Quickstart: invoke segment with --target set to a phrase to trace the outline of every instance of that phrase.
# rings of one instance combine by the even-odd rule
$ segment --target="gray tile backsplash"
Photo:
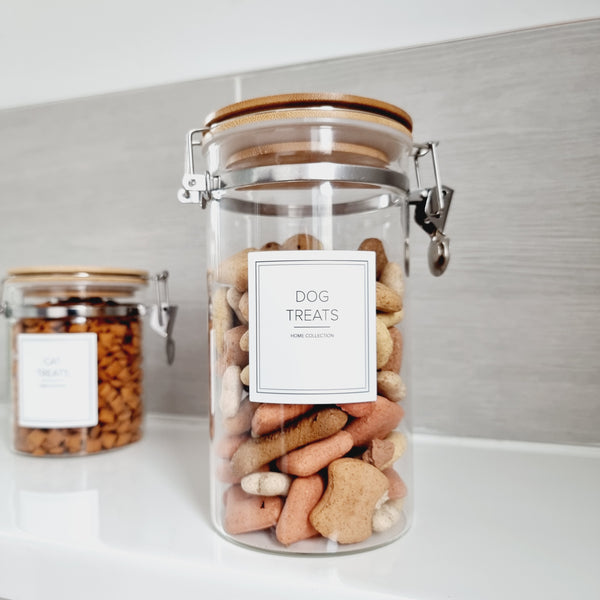
[[[600,205],[594,197],[600,186],[600,103],[597,90],[600,82],[600,20],[578,23],[214,79],[197,81],[0,112],[0,274],[19,264],[88,263],[171,271],[171,296],[180,306],[176,327],[177,357],[174,366],[165,366],[163,341],[147,331],[146,401],[150,410],[183,414],[207,414],[207,363],[205,353],[204,215],[198,207],[181,205],[175,200],[183,169],[185,131],[200,124],[208,112],[243,97],[294,91],[335,91],[372,96],[404,107],[415,119],[415,140],[439,139],[443,180],[457,191],[447,227],[452,240],[452,262],[440,280],[429,276],[426,265],[426,236],[412,228],[412,374],[414,422],[417,430],[469,436],[600,444],[600,246],[596,239],[600,224]],[[8,377],[3,344],[0,377],[4,383]],[[6,323],[0,323],[0,333],[5,337]]]

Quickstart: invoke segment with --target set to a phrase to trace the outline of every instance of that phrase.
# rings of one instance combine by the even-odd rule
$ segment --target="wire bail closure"
[[[163,338],[166,338],[166,349],[167,361],[169,365],[173,364],[175,356],[175,343],[172,334],[173,329],[177,312],[177,306],[170,305],[168,291],[168,279],[169,275],[168,271],[163,271],[151,277],[155,284],[156,304],[152,305],[150,311],[150,327]]]
[[[222,192],[229,189],[271,182],[300,181],[339,181],[361,184],[371,184],[398,190],[408,195],[408,205],[415,205],[415,221],[430,237],[428,256],[429,269],[434,276],[440,276],[445,272],[450,260],[449,238],[444,231],[454,190],[441,183],[436,149],[440,142],[434,141],[413,145],[413,151],[417,189],[411,191],[408,177],[400,172],[382,168],[357,165],[324,162],[271,165],[225,172],[219,176],[208,172],[197,174],[194,161],[194,147],[202,145],[202,135],[211,129],[207,127],[188,131],[186,142],[185,174],[182,181],[182,187],[178,192],[178,200],[183,203],[199,203],[204,210],[210,200],[218,200]],[[427,154],[431,155],[435,183],[433,187],[422,187],[419,159]]]
[[[453,189],[442,185],[439,173],[439,168],[436,149],[440,142],[433,141],[423,144],[415,144],[413,157],[415,169],[416,184],[418,189],[410,192],[409,203],[415,205],[415,222],[431,237],[428,252],[428,261],[430,272],[435,276],[441,276],[445,271],[450,261],[450,239],[444,233],[445,226],[453,195]],[[435,186],[428,188],[422,186],[419,159],[427,154],[431,155]]]

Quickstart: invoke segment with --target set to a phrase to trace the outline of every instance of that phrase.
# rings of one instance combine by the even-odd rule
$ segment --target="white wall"
[[[600,16],[599,0],[427,0],[305,0],[290,2],[280,0],[1,0],[0,8],[0,109],[200,78],[456,39]]]

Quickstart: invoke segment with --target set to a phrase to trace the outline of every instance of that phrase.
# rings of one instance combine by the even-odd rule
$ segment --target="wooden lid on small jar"
[[[143,270],[109,267],[75,265],[71,266],[59,265],[49,265],[45,266],[31,266],[11,268],[8,272],[7,284],[18,284],[25,290],[25,294],[40,295],[49,293],[76,294],[83,297],[99,295],[124,296],[132,294],[137,289],[148,284],[149,276],[148,272]]]

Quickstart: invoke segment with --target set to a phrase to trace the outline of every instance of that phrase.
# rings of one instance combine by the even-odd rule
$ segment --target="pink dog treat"
[[[293,451],[278,459],[276,463],[277,467],[283,472],[302,477],[306,477],[316,473],[327,465],[332,461],[345,455],[353,446],[353,438],[347,431],[339,431],[339,432],[325,439],[313,443]]]
[[[387,463],[391,461],[393,457],[395,448],[393,442],[388,440],[374,439],[370,441],[366,451],[362,454],[362,459],[372,465],[380,469]]]
[[[381,396],[378,396],[375,405],[374,411],[368,416],[356,419],[345,427],[345,431],[351,433],[355,446],[365,446],[372,440],[376,438],[383,438],[395,428],[404,416],[404,411],[399,404],[392,402]]]
[[[307,477],[298,477],[292,482],[282,511],[276,527],[276,536],[279,542],[287,546],[298,541],[318,535],[317,531],[309,521],[309,515],[323,494],[324,486],[322,478],[318,474]]]
[[[337,406],[351,416],[357,418],[366,416],[370,414],[374,411],[375,407],[375,402],[362,402],[358,403],[353,403],[341,404]]]
[[[387,477],[390,485],[388,490],[389,500],[401,499],[407,496],[407,490],[406,486],[404,482],[400,476],[393,468],[390,467],[384,470],[383,469],[383,474]]]
[[[243,491],[240,485],[234,485],[226,491],[224,496],[225,506],[224,528],[227,533],[234,535],[266,529],[276,525],[282,510],[283,504],[282,498],[278,496],[271,497],[251,495]]]
[[[257,407],[256,403],[250,402],[248,397],[241,402],[238,412],[235,416],[223,419],[223,424],[227,433],[231,435],[238,435],[250,431],[253,414]]]
[[[257,437],[281,428],[282,424],[286,423],[304,414],[313,408],[313,405],[283,404],[260,404],[254,414],[252,421],[252,436]]]

